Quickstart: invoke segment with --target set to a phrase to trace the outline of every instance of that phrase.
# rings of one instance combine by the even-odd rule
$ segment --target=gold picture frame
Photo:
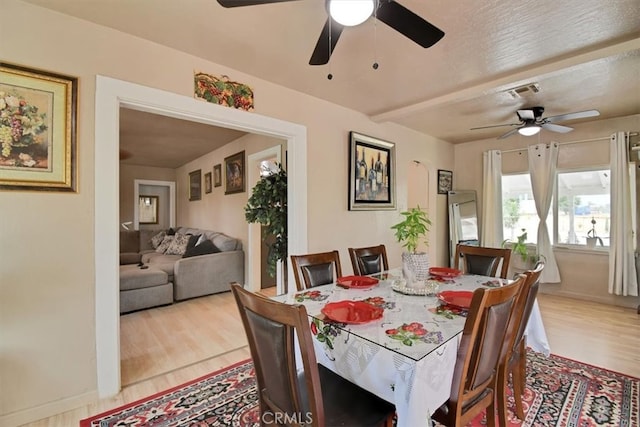
[[[0,190],[22,190],[76,192],[76,169],[77,83],[78,78],[1,62],[0,62]]]
[[[213,177],[214,187],[220,187],[222,184],[222,179],[221,164],[216,164],[213,169]]]
[[[199,169],[189,173],[189,201],[194,201],[201,200],[202,190],[202,178],[201,169]]]
[[[224,159],[225,169],[225,195],[230,194],[245,192],[245,151],[240,152],[235,154]]]

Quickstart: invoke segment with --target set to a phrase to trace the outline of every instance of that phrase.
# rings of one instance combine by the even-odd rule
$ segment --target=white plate
[[[390,287],[395,291],[407,295],[430,296],[435,297],[439,290],[439,282],[431,280],[427,280],[425,286],[417,288],[409,287],[406,286],[406,282],[402,281],[394,281]],[[435,290],[428,286],[432,281],[435,286]]]

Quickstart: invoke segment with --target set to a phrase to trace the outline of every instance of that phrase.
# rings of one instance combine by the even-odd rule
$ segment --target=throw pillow
[[[174,230],[174,229],[170,227],[167,231],[166,234],[172,236],[170,235],[174,235],[176,234],[176,230]]]
[[[165,252],[165,254],[170,255],[183,255],[185,252],[191,236],[183,234],[175,234],[175,235],[173,240]]]
[[[153,236],[150,241],[151,241],[152,247],[156,250],[161,243],[162,243],[163,239],[166,235],[166,231],[160,231],[160,232]]]
[[[199,240],[201,236],[200,234],[196,235],[188,234],[189,236],[189,241],[187,245],[187,250],[197,245],[197,243]]]
[[[171,236],[165,235],[162,241],[158,246],[155,251],[158,253],[165,253],[165,252],[172,242],[175,236]]]
[[[185,251],[185,252],[182,258],[186,258],[196,256],[217,253],[221,251],[213,244],[213,242],[209,240],[205,240],[200,244],[193,247]]]

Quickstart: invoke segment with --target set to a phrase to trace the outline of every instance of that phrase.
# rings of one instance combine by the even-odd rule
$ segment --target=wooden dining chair
[[[499,368],[497,398],[499,420],[501,425],[507,425],[507,402],[506,393],[508,385],[509,374],[511,374],[514,400],[516,408],[515,412],[519,419],[524,420],[524,411],[522,399],[526,385],[526,339],[525,332],[538,292],[540,276],[545,266],[544,260],[539,260],[534,269],[523,272],[525,279],[518,296],[514,313],[512,317],[503,349],[503,362]]]
[[[354,275],[366,275],[378,273],[389,269],[386,248],[383,244],[377,246],[356,248],[348,248]]]
[[[274,301],[246,290],[235,282],[231,287],[238,306],[247,337],[255,370],[261,420],[277,425],[308,426],[318,427],[331,426],[392,426],[395,409],[394,405],[357,386],[317,363],[306,308],[302,305],[290,305]],[[296,337],[301,358],[296,361]]]
[[[458,427],[466,425],[479,414],[486,410],[487,425],[491,427],[496,426],[495,409],[495,402],[497,382],[497,371],[501,361],[503,343],[520,288],[524,280],[524,275],[510,285],[493,288],[478,288],[474,292],[460,341],[454,371],[450,396],[446,403],[434,412],[433,419],[449,427]]]
[[[338,250],[320,253],[300,255],[291,255],[290,257],[297,289],[299,291],[313,287],[333,283],[337,278],[342,276],[341,264]]]
[[[495,277],[499,266],[501,265],[500,275],[498,277],[505,279],[507,278],[508,271],[511,254],[511,250],[507,248],[494,248],[457,244],[454,259],[454,268],[458,269],[461,258],[463,266],[461,269],[464,273]]]

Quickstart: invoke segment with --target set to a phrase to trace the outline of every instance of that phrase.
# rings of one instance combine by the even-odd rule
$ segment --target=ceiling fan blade
[[[514,134],[518,131],[519,128],[515,128],[500,136],[496,139],[504,139]]]
[[[518,126],[522,123],[513,123],[511,124],[506,124],[494,125],[478,127],[470,128],[470,130],[474,130],[491,128],[509,126]]]
[[[381,4],[376,13],[377,20],[378,19],[424,48],[430,47],[439,41],[445,34],[444,32],[400,4],[392,0],[380,0]]]
[[[573,128],[565,126],[549,123],[542,123],[540,126],[544,129],[555,132],[561,133],[565,133],[569,132],[573,130]]]
[[[282,2],[297,1],[299,0],[217,0],[220,5],[226,8],[240,7],[245,6],[250,6],[266,4]]]
[[[553,116],[545,118],[545,122],[552,123],[584,118],[593,117],[599,116],[600,114],[598,110],[587,110],[585,111],[577,112],[560,115]]]
[[[523,120],[533,120],[535,119],[535,115],[533,110],[529,109],[525,109],[521,110],[517,110],[517,116]]]
[[[332,52],[334,51],[336,44],[342,32],[344,27],[334,21],[333,22],[330,17],[327,20],[319,37],[309,63],[311,65],[323,65],[328,63]],[[329,32],[331,29],[331,47],[329,51]]]

